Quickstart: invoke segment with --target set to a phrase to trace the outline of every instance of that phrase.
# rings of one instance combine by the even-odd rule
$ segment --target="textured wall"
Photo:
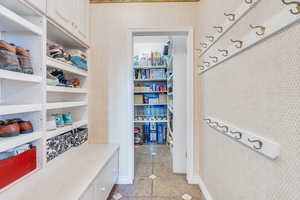
[[[195,17],[198,3],[130,3],[128,4],[92,4],[91,9],[91,52],[92,62],[89,99],[90,136],[94,142],[100,143],[111,142],[121,144],[121,170],[120,175],[125,177],[128,173],[128,155],[126,143],[121,143],[128,138],[125,131],[128,129],[127,122],[128,115],[132,113],[127,113],[128,97],[128,66],[127,66],[129,54],[128,49],[128,28],[148,28],[158,27],[165,28],[194,27],[197,20]],[[196,164],[195,169],[198,169],[198,155],[196,150],[195,154]],[[199,131],[195,131],[196,139]]]
[[[209,115],[234,124],[243,129],[247,130],[281,144],[281,154],[279,159],[275,161],[270,160],[260,155],[205,126],[201,127],[200,155],[200,174],[214,200],[300,200],[300,122],[300,105],[299,101],[300,93],[300,71],[299,67],[300,59],[300,36],[300,22],[292,26],[225,62],[201,76],[199,82],[202,86],[202,101],[200,109],[204,115]],[[202,0],[198,9],[198,36],[202,38],[213,31],[212,26],[222,24],[224,20],[223,11],[233,11],[244,1],[240,0]],[[258,5],[218,42],[217,46],[226,47],[230,38],[241,39],[249,30],[249,24],[260,24],[278,12],[284,7],[279,0],[263,0]],[[212,56],[214,51],[209,51]]]

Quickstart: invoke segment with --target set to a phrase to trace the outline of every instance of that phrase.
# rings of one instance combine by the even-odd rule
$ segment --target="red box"
[[[0,188],[4,188],[6,186],[10,184],[27,174],[36,169],[36,147],[33,147],[33,148],[22,153],[16,156],[3,160],[0,161]]]

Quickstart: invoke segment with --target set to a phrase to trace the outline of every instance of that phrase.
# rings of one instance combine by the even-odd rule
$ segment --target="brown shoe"
[[[15,119],[11,119],[7,120],[7,123],[10,124],[17,123],[19,127],[20,131],[20,134],[25,134],[32,133],[33,131],[33,127],[31,122],[29,121],[22,121],[24,120],[17,118],[13,118]]]
[[[9,137],[18,136],[20,133],[20,128],[18,123],[8,123],[5,121],[0,121],[0,137]]]
[[[22,69],[22,72],[28,74],[33,74],[33,70],[31,60],[30,54],[29,50],[26,50],[18,46],[16,48],[16,53],[18,57],[19,62]]]
[[[11,45],[2,40],[0,40],[0,69],[12,71],[19,72],[23,71],[22,70],[19,64],[18,58],[16,54],[16,47],[13,45]]]

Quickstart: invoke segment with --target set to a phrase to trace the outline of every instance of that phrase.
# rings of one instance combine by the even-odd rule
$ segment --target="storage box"
[[[0,189],[1,189],[10,184],[29,173],[32,171],[36,169],[36,147],[33,147],[33,148],[13,157],[0,161]]]
[[[143,95],[134,95],[134,103],[137,104],[143,104]]]

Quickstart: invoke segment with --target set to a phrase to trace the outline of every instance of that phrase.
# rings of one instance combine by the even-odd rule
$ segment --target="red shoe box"
[[[36,147],[33,147],[33,148],[22,153],[16,156],[3,160],[0,161],[0,189],[1,189],[17,180],[27,174],[36,169]]]

